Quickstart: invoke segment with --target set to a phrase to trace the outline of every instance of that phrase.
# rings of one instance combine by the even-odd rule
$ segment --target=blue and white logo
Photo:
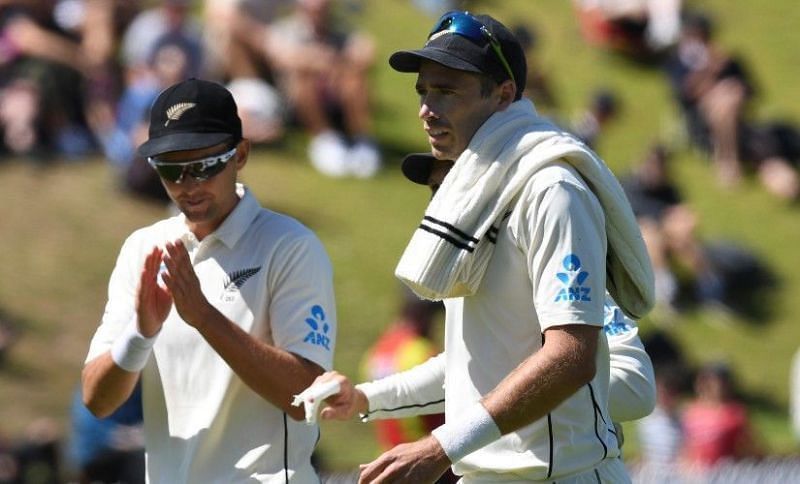
[[[565,301],[592,301],[590,296],[591,288],[583,286],[583,284],[589,276],[589,272],[581,270],[581,262],[578,256],[574,254],[569,254],[564,258],[562,262],[565,272],[557,272],[556,276],[563,286],[558,293],[554,302]]]
[[[311,317],[306,318],[305,322],[309,325],[311,329],[303,341],[316,346],[321,346],[330,351],[330,338],[328,334],[330,330],[330,326],[326,321],[326,316],[322,307],[318,305],[314,305],[311,309]]]
[[[612,336],[624,335],[632,331],[633,327],[628,323],[626,318],[618,306],[609,304],[608,297],[604,307],[604,330],[607,335]]]

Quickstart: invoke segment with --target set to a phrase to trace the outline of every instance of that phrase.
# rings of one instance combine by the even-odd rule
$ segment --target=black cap
[[[141,157],[150,157],[169,152],[208,148],[228,141],[234,143],[242,139],[242,127],[235,102],[230,92],[218,83],[193,78],[176,84],[161,92],[151,107],[149,133],[149,139],[139,147],[138,152]]]
[[[400,51],[393,53],[389,60],[391,67],[400,72],[418,72],[421,60],[426,59],[436,62],[450,68],[471,72],[486,74],[499,83],[509,79],[509,75],[498,56],[487,42],[478,43],[464,36],[445,31],[439,35],[432,35],[423,48],[418,50]],[[526,85],[527,68],[524,50],[515,36],[502,24],[488,15],[473,15],[498,41],[502,52],[508,63],[517,88],[515,100],[519,100]]]
[[[408,155],[402,160],[401,169],[406,178],[415,183],[423,185],[427,185],[433,164],[436,158],[430,153],[413,153]]]

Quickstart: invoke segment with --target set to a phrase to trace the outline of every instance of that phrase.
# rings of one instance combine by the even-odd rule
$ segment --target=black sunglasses
[[[484,43],[490,45],[511,80],[516,83],[515,77],[498,41],[485,25],[473,16],[467,12],[451,11],[443,15],[437,22],[435,26],[429,34],[428,39],[442,32],[451,32],[462,36],[474,42]]]
[[[182,162],[159,161],[152,157],[148,157],[147,161],[151,165],[161,178],[173,183],[181,183],[186,175],[197,181],[204,181],[218,174],[224,170],[228,161],[235,156],[238,148],[235,147],[221,154],[211,156],[197,160]]]

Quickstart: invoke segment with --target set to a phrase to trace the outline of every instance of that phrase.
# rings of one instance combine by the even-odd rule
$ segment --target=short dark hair
[[[480,73],[478,75],[480,83],[480,94],[482,98],[488,98],[491,94],[495,87],[498,86],[498,82],[496,81],[489,75]]]

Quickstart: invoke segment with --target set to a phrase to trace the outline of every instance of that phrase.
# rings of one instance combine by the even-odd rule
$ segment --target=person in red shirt
[[[361,364],[362,377],[368,381],[376,380],[414,367],[439,353],[442,349],[434,340],[432,330],[438,314],[443,308],[442,303],[420,299],[408,290],[404,290],[402,303],[397,317],[387,329],[367,352]],[[373,422],[378,442],[384,452],[400,444],[416,441],[444,423],[444,414],[439,413],[399,419],[380,419]],[[442,484],[456,482],[455,476],[449,470],[436,482]]]
[[[706,364],[698,372],[695,378],[695,399],[687,405],[684,411],[682,421],[684,432],[684,440],[683,461],[690,466],[702,468],[713,467],[725,459],[738,460],[759,455],[758,447],[755,442],[745,405],[735,396],[733,376],[729,367],[721,362]]]

